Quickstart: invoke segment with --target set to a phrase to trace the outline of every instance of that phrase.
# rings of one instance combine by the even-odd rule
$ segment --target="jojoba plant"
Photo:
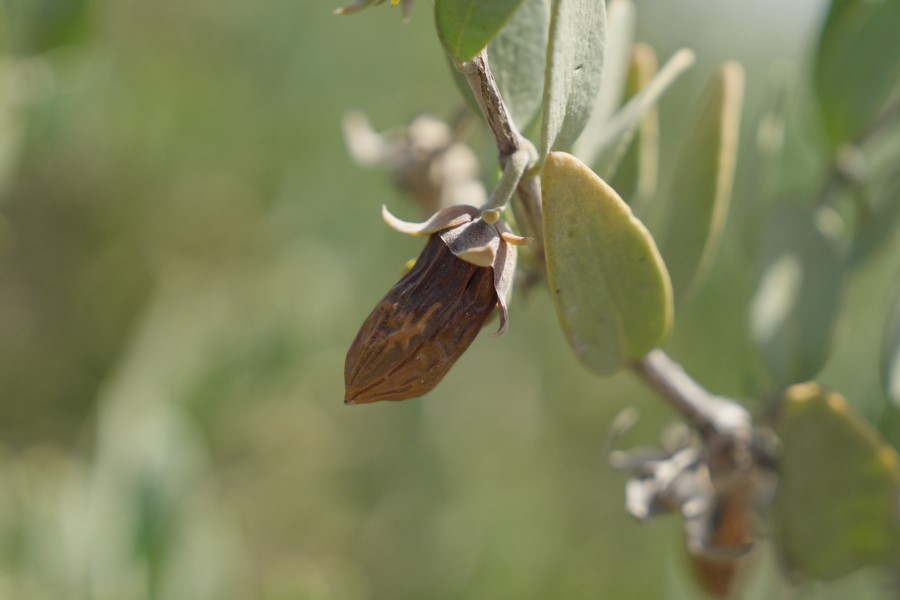
[[[486,200],[471,166],[474,156],[446,125],[378,135],[359,114],[349,118],[344,128],[351,151],[360,163],[384,165],[428,214],[422,224],[404,223],[383,210],[386,223],[400,232],[428,238],[420,258],[366,318],[346,357],[346,403],[409,399],[431,391],[471,343],[496,305],[504,333],[513,278],[544,285],[554,302],[559,323],[576,359],[597,376],[630,369],[684,418],[686,429],[652,456],[615,449],[616,438],[635,418],[628,410],[612,426],[609,464],[634,475],[626,489],[626,510],[640,520],[671,511],[680,514],[697,580],[716,598],[737,594],[763,521],[787,573],[796,578],[835,579],[869,564],[900,568],[900,466],[895,450],[839,395],[812,381],[827,359],[845,274],[896,230],[900,168],[896,140],[900,132],[900,62],[883,58],[900,55],[900,2],[832,0],[819,39],[812,81],[825,134],[821,155],[826,178],[812,203],[765,204],[768,215],[756,242],[764,261],[750,306],[749,327],[763,364],[757,401],[765,408],[755,416],[740,401],[708,392],[662,350],[677,315],[702,286],[721,242],[737,168],[745,73],[739,63],[727,62],[716,71],[677,157],[659,157],[657,104],[696,58],[688,48],[674,53],[659,69],[652,46],[634,43],[634,3],[622,0],[434,0],[437,31],[466,102],[477,111],[496,143],[501,176]],[[791,85],[778,85],[759,125],[759,156],[772,163],[783,153]],[[900,309],[895,307],[882,342],[885,399],[900,404]],[[657,163],[672,160],[677,166],[666,188],[657,184]],[[665,215],[653,236],[642,221],[655,211]],[[346,14],[379,3],[368,0],[338,10]],[[528,260],[516,262],[518,247]]]

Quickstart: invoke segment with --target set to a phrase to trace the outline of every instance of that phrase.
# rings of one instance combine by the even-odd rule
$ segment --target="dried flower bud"
[[[345,367],[346,403],[353,404],[389,400],[402,400],[423,395],[434,388],[473,341],[497,302],[492,269],[475,265],[456,257],[437,233],[432,235],[414,266],[381,300],[363,324],[347,355]]]
[[[418,116],[409,126],[381,133],[376,132],[365,115],[354,111],[346,114],[343,120],[344,135],[347,148],[354,161],[360,166],[385,168],[390,174],[397,187],[415,201],[425,214],[432,214],[442,208],[463,204],[480,204],[487,200],[487,195],[480,178],[480,164],[474,152],[457,138],[457,134],[447,123],[427,115]]]
[[[423,395],[433,389],[472,342],[495,306],[499,308],[500,326],[497,335],[503,334],[508,324],[507,305],[511,290],[516,261],[516,246],[527,244],[530,240],[512,234],[504,222],[493,219],[490,223],[481,217],[481,211],[473,206],[457,205],[439,211],[422,224],[409,223],[399,220],[384,209],[383,216],[388,225],[401,232],[416,236],[430,235],[430,239],[412,269],[387,294],[368,317],[350,348],[345,363],[346,404],[368,403],[383,400],[402,400]]]

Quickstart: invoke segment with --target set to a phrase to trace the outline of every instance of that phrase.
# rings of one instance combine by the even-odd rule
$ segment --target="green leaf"
[[[782,386],[811,379],[821,368],[829,354],[833,327],[839,308],[843,277],[841,259],[833,241],[822,233],[810,211],[798,206],[783,206],[770,216],[763,235],[763,266],[751,306],[751,337],[761,352],[765,365],[775,381]]]
[[[636,27],[636,10],[631,0],[610,0],[607,9],[607,32],[604,51],[604,65],[599,92],[589,119],[580,138],[573,147],[577,149],[582,138],[591,134],[591,132],[601,130],[603,126],[620,106],[628,74]],[[577,156],[578,152],[572,152]]]
[[[850,141],[868,127],[884,108],[892,94],[897,91],[900,78],[900,4],[895,0],[832,0],[819,41],[815,71],[815,86],[822,112],[822,117],[829,142],[833,148]]]
[[[886,324],[882,345],[881,366],[882,378],[886,397],[896,406],[900,409],[900,291],[899,289]]]
[[[849,258],[851,265],[857,266],[892,239],[898,230],[897,226],[900,221],[900,169],[886,181],[880,188],[873,191],[871,204],[865,204],[867,211],[861,211],[858,217],[859,223],[854,235]]]
[[[626,360],[640,358],[663,341],[672,325],[672,296],[668,274],[651,235],[617,193],[575,157],[564,153],[552,152],[546,160],[541,176],[544,207],[544,229],[549,287],[555,303],[562,330],[579,360],[590,370],[599,374],[609,374],[621,367]]]
[[[522,0],[435,0],[435,15],[438,34],[445,48],[453,58],[459,61],[469,60],[484,49],[507,22],[522,2]]]
[[[640,213],[642,206],[655,196],[658,177],[659,149],[659,125],[657,108],[653,107],[643,117],[634,132],[623,139],[626,151],[622,153],[622,159],[606,166],[612,168],[613,186],[635,211]],[[648,44],[638,44],[633,49],[625,90],[626,101],[633,98],[651,82],[657,71],[657,61],[655,52]]]
[[[654,109],[662,96],[683,73],[694,64],[696,57],[694,52],[688,49],[680,49],[667,62],[641,92],[632,98],[612,117],[600,128],[586,131],[578,140],[574,152],[586,165],[600,165],[599,172],[605,176],[610,177],[627,149],[636,129],[648,113]]]
[[[556,0],[552,6],[549,40],[547,52],[543,100],[544,109],[541,132],[542,158],[552,150],[565,150],[571,147],[583,129],[589,118],[599,89],[603,69],[606,28],[605,0]]]
[[[851,411],[844,398],[813,383],[794,385],[787,390],[778,428],[783,447],[780,463],[780,481],[774,511],[777,538],[782,554],[789,566],[815,578],[833,580],[863,566],[879,564],[895,564],[900,557],[900,519],[898,515],[898,494],[900,490],[900,474],[896,452],[883,442],[874,428]]]
[[[711,83],[701,104],[699,119],[679,155],[679,162],[667,195],[668,213],[660,247],[670,269],[676,302],[681,305],[698,288],[708,271],[717,250],[724,227],[733,184],[737,154],[744,81],[743,68],[738,64],[730,61],[721,67]]]
[[[520,129],[526,128],[540,107],[543,94],[543,83],[549,23],[550,0],[525,0],[488,48],[489,61],[503,99],[511,113],[513,119]]]

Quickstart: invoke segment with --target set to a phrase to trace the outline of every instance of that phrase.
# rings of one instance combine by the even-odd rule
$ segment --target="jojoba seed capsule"
[[[359,404],[387,400],[402,400],[420,396],[434,388],[473,341],[497,303],[493,269],[475,265],[456,257],[438,234],[432,234],[412,269],[398,282],[376,306],[361,327],[347,354],[345,365],[345,404]]]

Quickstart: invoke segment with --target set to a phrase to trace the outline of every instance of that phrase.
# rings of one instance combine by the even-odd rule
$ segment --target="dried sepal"
[[[453,254],[459,258],[474,265],[492,269],[500,316],[500,326],[495,335],[502,335],[508,328],[508,302],[511,295],[517,257],[517,247],[529,244],[532,239],[514,235],[504,221],[486,222],[475,206],[459,205],[440,210],[423,223],[405,222],[395,217],[383,206],[382,217],[391,228],[409,235],[418,236],[438,233]]]
[[[457,205],[440,210],[423,223],[416,223],[404,221],[396,217],[388,210],[386,206],[382,206],[382,218],[387,225],[398,232],[413,236],[426,236],[473,221],[478,214],[478,210],[472,206],[464,205]]]

